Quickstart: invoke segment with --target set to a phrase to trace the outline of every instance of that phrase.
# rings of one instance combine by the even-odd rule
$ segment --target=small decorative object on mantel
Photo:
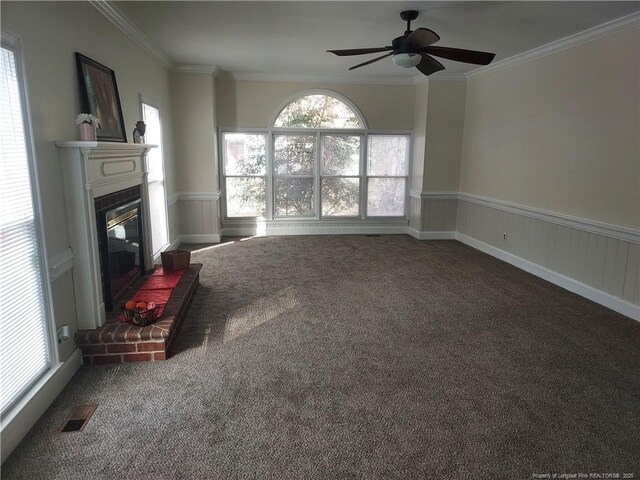
[[[85,141],[96,141],[96,128],[101,128],[100,122],[97,117],[90,113],[80,113],[76,118],[76,123],[79,127],[80,140]]]
[[[173,250],[171,251],[166,251],[161,253],[161,258],[164,271],[172,271],[185,269],[189,267],[190,263],[190,251],[182,250]]]
[[[129,323],[143,327],[148,325],[154,322],[159,318],[160,306],[152,302],[130,300],[125,303],[119,316],[119,320],[122,322]]]
[[[146,132],[146,124],[142,121],[138,121],[133,131],[133,137],[134,143],[136,143],[140,144],[144,143],[144,138],[143,138]]]

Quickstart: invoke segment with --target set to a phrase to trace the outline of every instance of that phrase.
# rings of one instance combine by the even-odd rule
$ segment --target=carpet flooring
[[[166,362],[83,367],[2,468],[2,479],[225,479],[229,478],[300,479],[364,478],[379,479],[532,479],[539,475],[629,473],[640,479],[640,324],[457,242],[416,240],[401,236],[316,236],[251,238],[193,251],[192,261],[202,262],[201,285],[177,340],[173,356]],[[56,433],[73,405],[97,402],[98,409],[82,433]]]

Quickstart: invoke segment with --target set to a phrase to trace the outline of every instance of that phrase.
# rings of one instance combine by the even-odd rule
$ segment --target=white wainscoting
[[[420,192],[410,191],[409,206],[409,226],[407,233],[418,239],[455,239],[457,208],[457,193],[447,192]]]
[[[220,228],[219,211],[219,193],[179,193],[170,198],[170,219],[173,207],[178,234],[169,248],[175,248],[181,243],[215,243],[220,241],[222,235],[307,235],[330,234],[408,234],[420,240],[456,239],[634,319],[640,320],[640,233],[636,230],[542,210],[470,194],[450,192],[420,192],[410,191],[408,207],[408,220],[300,221],[252,221],[240,220],[226,221]],[[503,233],[507,233],[507,239],[503,241]]]
[[[268,236],[281,235],[312,235],[335,234],[407,234],[408,223],[406,219],[400,220],[377,220],[329,221],[325,220],[319,221],[314,220],[306,221],[286,221],[282,220],[272,221],[226,221],[221,233],[226,236],[242,235],[259,236],[264,235]]]
[[[639,321],[640,319],[640,233],[632,229],[549,212],[468,194],[459,194],[457,213],[457,240],[497,257],[549,281]]]
[[[170,196],[168,200],[169,212],[169,225],[172,242],[168,248],[173,249],[181,243],[215,243],[220,242],[221,235],[220,228],[220,191],[213,192],[178,192]]]

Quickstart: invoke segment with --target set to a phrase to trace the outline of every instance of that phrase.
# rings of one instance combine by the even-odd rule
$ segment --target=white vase
[[[79,127],[80,140],[85,141],[96,141],[96,129],[94,125],[85,123],[81,123]]]

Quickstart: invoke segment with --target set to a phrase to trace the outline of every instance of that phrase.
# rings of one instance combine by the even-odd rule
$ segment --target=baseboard
[[[552,283],[604,306],[635,320],[640,322],[640,307],[631,303],[553,271],[481,241],[458,232],[455,237],[459,241],[476,249],[493,256]]]
[[[165,250],[174,250],[178,248],[181,243],[183,243],[182,236],[183,235],[179,235]]]
[[[456,232],[452,231],[420,231],[411,227],[407,227],[406,233],[415,238],[421,240],[441,240],[456,239]]]
[[[220,243],[221,239],[221,234],[184,234],[179,236],[180,243]]]
[[[82,356],[78,348],[65,361],[50,371],[33,388],[33,393],[24,398],[1,423],[1,462],[5,461],[39,419],[59,395],[75,374],[82,364]]]

